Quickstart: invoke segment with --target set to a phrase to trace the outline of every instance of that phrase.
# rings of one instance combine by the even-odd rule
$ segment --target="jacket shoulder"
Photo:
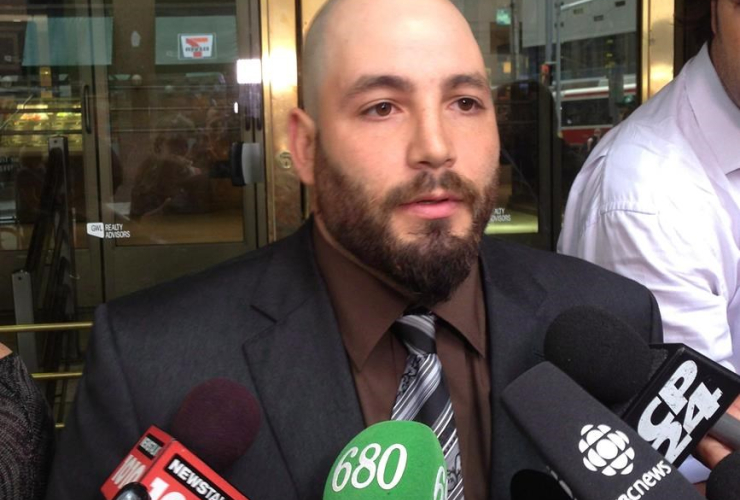
[[[207,269],[143,289],[110,301],[106,305],[110,311],[124,311],[132,309],[143,309],[148,310],[165,307],[184,307],[191,302],[203,304],[217,300],[228,300],[229,295],[238,291],[238,296],[244,299],[244,294],[251,290],[259,280],[275,249],[269,246],[221,263]]]
[[[487,238],[482,247],[482,255],[494,274],[499,273],[517,275],[534,278],[546,287],[566,287],[577,283],[585,286],[592,282],[598,287],[608,283],[628,287],[645,288],[632,280],[624,277],[582,259],[534,248],[517,243],[495,238]]]
[[[181,277],[116,299],[100,307],[106,311],[107,324],[112,330],[132,332],[135,338],[156,334],[157,338],[182,336],[186,331],[192,334],[200,332],[206,335],[215,328],[233,334],[250,335],[258,331],[273,320],[254,304],[264,303],[270,299],[277,302],[295,300],[295,296],[302,297],[315,281],[311,259],[309,231],[304,228],[293,235],[267,246],[199,272]],[[239,328],[238,323],[249,325],[247,329]]]
[[[651,292],[644,286],[635,281],[581,259],[536,249],[508,241],[492,238],[484,242],[482,254],[488,276],[497,287],[505,287],[514,290],[523,297],[531,293],[535,289],[545,295],[544,306],[540,312],[548,323],[561,312],[573,306],[587,305],[606,310],[631,324],[651,342],[662,341],[662,330],[658,306]]]

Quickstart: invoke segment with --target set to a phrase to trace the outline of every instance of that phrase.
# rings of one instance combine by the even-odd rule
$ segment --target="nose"
[[[413,168],[429,168],[436,169],[442,167],[451,167],[455,161],[455,155],[454,146],[450,132],[450,125],[446,123],[442,115],[442,111],[428,109],[419,114],[414,124],[414,128],[408,151],[408,163]]]

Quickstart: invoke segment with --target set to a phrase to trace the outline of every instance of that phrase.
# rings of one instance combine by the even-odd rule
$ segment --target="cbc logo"
[[[609,426],[603,425],[596,426],[592,425],[587,425],[582,428],[581,433],[582,438],[579,443],[579,449],[584,456],[583,460],[585,467],[594,472],[600,472],[606,476],[627,475],[633,471],[633,461],[635,454],[633,448],[629,446],[629,439],[624,433],[618,430],[612,430]]]

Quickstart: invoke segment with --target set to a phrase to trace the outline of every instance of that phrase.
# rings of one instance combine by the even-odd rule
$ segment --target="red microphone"
[[[223,472],[245,453],[255,438],[260,424],[259,406],[253,395],[241,385],[227,379],[217,378],[205,382],[194,388],[186,398],[173,420],[171,435],[154,426],[150,427],[100,489],[107,500],[115,499],[123,488],[132,483],[137,483],[145,488],[151,500],[249,500],[215,471]]]

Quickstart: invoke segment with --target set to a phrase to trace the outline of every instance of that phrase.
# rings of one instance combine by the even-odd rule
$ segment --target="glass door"
[[[222,0],[211,2],[184,0],[70,0],[48,4],[27,0],[0,4],[0,271],[5,277],[24,265],[27,255],[48,163],[47,139],[58,134],[68,139],[78,308],[88,311],[100,302],[204,268],[289,234],[301,223],[301,193],[287,149],[286,116],[297,103],[296,24],[295,1],[278,0]],[[12,286],[8,280],[0,283],[0,309],[6,316],[3,323],[14,323]]]
[[[265,241],[266,230],[263,95],[261,71],[260,4],[233,0],[210,2],[151,0],[123,1],[113,0],[93,7],[92,16],[111,20],[115,34],[111,64],[94,67],[96,135],[98,155],[99,219],[89,221],[88,238],[96,238],[102,246],[105,298],[109,299],[204,268],[254,248]],[[249,178],[245,187],[234,181],[238,165],[231,161],[232,145],[241,143],[247,152]]]
[[[101,276],[99,248],[90,244],[85,235],[85,222],[95,215],[95,204],[88,201],[95,195],[95,183],[88,177],[87,166],[96,162],[95,145],[89,105],[93,89],[93,66],[106,64],[111,55],[105,51],[92,52],[93,32],[106,27],[93,28],[87,5],[73,2],[49,4],[14,2],[10,4],[0,4],[0,275],[8,277],[0,283],[0,314],[13,318],[14,303],[20,302],[13,294],[10,276],[15,270],[24,269],[32,251],[45,253],[37,256],[44,266],[48,264],[47,245],[32,245],[34,227],[44,209],[44,186],[50,176],[49,140],[57,135],[66,138],[68,153],[68,215],[72,224],[72,244],[76,251],[76,268],[72,274],[79,292],[78,301],[82,303],[98,303],[101,299],[100,286]]]

